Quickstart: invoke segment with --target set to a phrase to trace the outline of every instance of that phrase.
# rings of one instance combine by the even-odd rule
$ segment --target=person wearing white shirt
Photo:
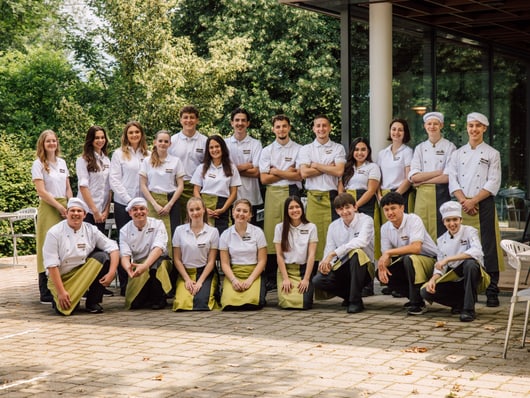
[[[333,205],[340,218],[332,222],[328,228],[324,257],[318,267],[318,272],[312,279],[316,289],[320,289],[344,299],[344,304],[347,308],[347,313],[358,313],[364,311],[364,305],[362,299],[362,289],[372,281],[374,273],[374,226],[373,219],[368,215],[356,212],[356,201],[350,193],[341,193],[334,200]]]
[[[131,219],[128,213],[125,209],[129,201],[136,197],[142,197],[139,174],[142,162],[150,155],[147,146],[146,135],[140,123],[136,121],[130,121],[124,127],[121,138],[121,147],[115,150],[111,159],[109,178],[110,187],[113,192],[114,210],[114,216],[117,230],[119,231]],[[118,267],[118,274],[120,285],[121,295],[125,297],[125,292],[128,279],[128,275],[122,267]]]
[[[290,139],[291,123],[289,118],[284,113],[272,117],[272,130],[276,139],[262,150],[259,166],[261,183],[266,186],[264,210],[264,231],[267,241],[267,250],[268,256],[265,274],[267,288],[272,291],[276,286],[277,265],[276,246],[273,241],[276,225],[283,221],[283,210],[278,204],[284,202],[288,196],[300,196],[300,191],[302,187],[301,176],[296,164],[299,151],[302,146]]]
[[[192,310],[200,311],[217,309],[219,279],[215,263],[217,257],[219,241],[219,231],[207,223],[208,218],[205,204],[201,198],[193,197],[188,200],[187,209],[189,222],[178,227],[173,238],[173,256],[175,266],[180,276],[177,281],[176,293],[173,307],[173,311]]]
[[[329,137],[332,127],[328,117],[324,115],[317,115],[313,122],[313,128],[316,138],[311,144],[305,145],[300,149],[298,161],[301,176],[305,181],[305,187],[307,191],[307,213],[308,219],[313,221],[317,226],[319,239],[316,256],[316,260],[322,260],[326,235],[329,224],[338,217],[332,206],[333,200],[338,193],[339,178],[343,176],[346,160],[345,150],[342,145],[331,141]]]
[[[180,109],[179,115],[179,119],[182,129],[179,133],[175,134],[171,137],[171,145],[169,149],[169,154],[180,159],[184,167],[184,190],[181,196],[181,201],[184,205],[193,195],[193,185],[190,181],[196,169],[199,168],[204,159],[207,137],[196,130],[199,123],[199,111],[195,106],[187,105]],[[186,219],[186,211],[185,206],[182,206],[180,211],[181,215],[180,223],[184,223]]]
[[[423,117],[425,129],[429,139],[416,146],[410,168],[409,179],[417,189],[414,211],[423,221],[433,241],[446,231],[438,210],[442,203],[450,200],[450,194],[448,185],[449,179],[445,169],[451,155],[456,148],[453,143],[442,137],[441,130],[443,128],[444,118],[443,114],[439,112],[428,112]]]
[[[180,203],[179,199],[183,191],[184,187],[183,177],[184,175],[184,169],[181,161],[176,157],[169,155],[168,150],[171,144],[170,132],[161,129],[155,136],[154,143],[151,155],[143,163],[140,172],[140,185],[143,195],[147,200],[150,216],[157,218],[163,221],[165,225],[169,239],[168,244],[168,253],[172,254],[170,242],[175,229],[180,223]]]
[[[318,236],[315,224],[309,222],[306,217],[303,204],[298,196],[289,196],[284,203],[284,215],[283,222],[276,224],[273,242],[275,243],[278,267],[277,277],[278,295],[278,305],[283,308],[304,309],[312,308],[314,291],[311,279],[315,258]]]
[[[48,280],[44,265],[43,246],[46,234],[51,227],[65,218],[67,213],[66,208],[67,200],[73,196],[69,180],[68,168],[65,161],[60,156],[60,148],[57,135],[51,130],[44,130],[39,136],[36,147],[37,159],[32,163],[31,174],[39,199],[39,205],[37,214],[36,239],[37,266],[39,282],[40,302],[44,304],[51,304],[54,300],[48,288]]]
[[[457,201],[449,201],[441,205],[440,212],[447,230],[437,241],[438,254],[431,279],[421,288],[421,296],[430,303],[435,302],[451,307],[451,314],[459,313],[461,322],[469,322],[475,319],[475,305],[477,294],[489,285],[489,277],[483,270],[483,251],[478,232],[474,227],[462,225],[462,207]]]
[[[207,152],[202,165],[195,170],[191,182],[194,186],[194,196],[202,198],[206,205],[210,225],[214,226],[218,229],[220,234],[227,229],[230,223],[230,209],[237,197],[238,189],[241,185],[241,180],[237,169],[230,160],[229,152],[225,140],[221,137],[217,135],[208,137],[206,145]]]
[[[267,256],[266,248],[267,244],[263,232],[260,228],[249,223],[252,216],[251,209],[251,203],[245,199],[239,199],[234,202],[233,211],[234,225],[224,231],[220,237],[219,246],[221,265],[224,276],[221,300],[222,310],[252,310],[261,309],[266,304],[265,299],[266,290],[264,280],[261,276],[266,264]]]
[[[248,135],[248,128],[250,125],[250,114],[244,108],[236,108],[231,113],[230,118],[230,122],[233,129],[233,135],[225,139],[230,154],[230,158],[232,162],[237,168],[240,175],[241,185],[238,189],[237,199],[246,198],[253,204],[253,213],[252,224],[262,226],[262,222],[257,223],[256,218],[258,210],[262,208],[263,200],[261,195],[260,184],[259,160],[262,150],[262,145],[260,141]]]
[[[47,233],[43,248],[44,258],[44,264],[49,277],[48,286],[54,298],[53,306],[56,312],[63,315],[70,315],[77,307],[82,297],[86,293],[86,311],[90,313],[102,313],[103,309],[100,304],[102,301],[104,290],[114,279],[119,262],[119,251],[116,242],[108,238],[93,225],[83,222],[87,209],[86,205],[80,198],[72,198],[68,201],[66,219],[52,227]]]
[[[490,307],[495,307],[499,306],[498,292],[499,272],[504,269],[503,253],[500,247],[500,234],[498,220],[495,205],[495,197],[500,187],[501,181],[501,164],[499,152],[484,142],[484,135],[489,125],[488,117],[480,113],[474,112],[467,115],[467,130],[469,142],[454,152],[448,165],[449,187],[450,191],[462,206],[463,212],[462,224],[474,226],[480,231],[480,237],[484,253],[484,262],[486,270],[490,276],[491,282],[486,291],[487,300],[486,305]]]
[[[110,166],[110,160],[107,155],[108,138],[105,130],[99,126],[91,126],[86,135],[82,156],[77,159],[76,164],[76,169],[78,180],[78,193],[77,197],[83,200],[88,206],[88,211],[85,221],[97,226],[100,231],[105,233],[105,222],[110,213],[111,195],[109,180]]]
[[[414,201],[414,196],[411,183],[408,178],[413,155],[413,150],[407,144],[411,139],[409,126],[406,120],[398,118],[391,120],[389,128],[389,135],[387,139],[392,142],[389,146],[381,150],[377,156],[377,162],[381,171],[381,180],[380,189],[378,196],[378,201],[387,193],[391,191],[395,191],[401,194],[405,200],[405,213],[413,209]],[[382,223],[387,222],[382,214]]]
[[[408,309],[408,315],[421,315],[425,310],[425,305],[420,293],[420,289],[423,283],[429,279],[433,272],[433,268],[437,254],[437,249],[436,245],[426,230],[421,218],[415,214],[405,214],[404,209],[404,197],[396,192],[389,192],[381,200],[380,205],[388,221],[381,227],[381,246],[382,254],[378,261],[378,278],[383,284],[387,284],[390,289],[410,299],[405,305]]]

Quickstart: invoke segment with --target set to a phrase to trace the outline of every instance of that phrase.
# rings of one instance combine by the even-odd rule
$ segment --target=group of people
[[[374,276],[387,286],[384,290],[397,297],[408,297],[408,314],[422,314],[425,300],[449,305],[465,321],[473,320],[477,293],[484,284],[489,306],[499,305],[497,284],[499,267],[498,230],[493,199],[500,186],[500,161],[498,152],[482,141],[489,121],[483,114],[471,113],[466,120],[470,143],[459,149],[441,136],[444,115],[434,111],[423,116],[429,139],[412,150],[407,144],[411,136],[405,119],[391,121],[388,139],[392,143],[378,154],[377,163],[373,162],[368,140],[356,138],[348,151],[330,139],[331,123],[324,114],[313,118],[314,142],[303,146],[290,139],[291,122],[286,115],[275,115],[271,121],[275,140],[265,148],[248,134],[250,114],[240,107],[231,112],[232,135],[226,139],[216,135],[206,136],[197,131],[199,111],[188,105],[180,110],[181,131],[173,136],[166,130],[157,131],[150,151],[143,127],[137,122],[126,123],[119,148],[108,159],[108,136],[100,125],[89,128],[81,157],[77,160],[78,196],[73,197],[65,161],[59,157],[58,136],[49,129],[40,135],[32,175],[40,200],[37,222],[37,256],[41,302],[51,302],[58,313],[69,315],[85,295],[87,312],[102,312],[102,297],[117,272],[127,308],[165,308],[168,297],[174,296],[173,310],[258,309],[265,305],[266,282],[275,282],[281,308],[311,309],[314,298],[341,296],[349,314],[364,310],[362,297],[373,294]],[[103,234],[112,201],[119,245]],[[263,230],[256,215],[263,205]],[[307,201],[301,201],[303,180]],[[266,188],[263,201],[261,187]]]

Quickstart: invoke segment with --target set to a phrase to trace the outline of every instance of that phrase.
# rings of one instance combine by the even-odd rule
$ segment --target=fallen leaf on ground
[[[435,323],[435,327],[438,328],[444,327],[446,324],[446,322],[444,321],[438,321]]]
[[[161,381],[163,380],[163,376],[164,375],[160,374],[155,376],[151,379],[154,380]]]
[[[420,347],[414,346],[405,349],[404,352],[425,353],[429,350],[425,347]]]

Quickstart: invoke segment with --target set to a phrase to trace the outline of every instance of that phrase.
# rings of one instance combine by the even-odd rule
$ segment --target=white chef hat
[[[76,197],[73,197],[69,199],[67,205],[67,209],[69,209],[73,207],[78,207],[84,210],[85,213],[89,212],[88,211],[88,207],[84,201]]]
[[[147,208],[147,202],[144,198],[140,197],[136,197],[132,199],[131,199],[128,204],[127,203],[126,210],[127,212],[131,210],[134,206],[142,206],[146,208]]]
[[[457,217],[462,218],[462,207],[460,203],[455,201],[449,201],[447,202],[446,202],[441,205],[439,210],[443,219],[450,217]]]
[[[430,113],[426,113],[423,117],[423,121],[426,122],[427,122],[428,119],[434,118],[438,120],[443,124],[444,122],[444,116],[442,113],[438,112],[428,112]]]
[[[480,113],[476,112],[472,112],[467,115],[467,122],[476,121],[477,121],[486,126],[489,126],[489,122],[487,117],[484,115]]]

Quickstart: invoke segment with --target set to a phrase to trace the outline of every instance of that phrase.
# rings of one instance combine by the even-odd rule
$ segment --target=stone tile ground
[[[519,348],[522,331],[523,305],[518,308],[507,360],[501,359],[509,302],[509,297],[502,297],[500,308],[488,308],[482,303],[477,306],[478,319],[471,323],[462,323],[445,308],[434,304],[424,316],[409,317],[401,307],[405,300],[378,295],[365,299],[366,311],[360,314],[348,315],[337,299],[319,302],[309,311],[288,311],[277,309],[274,294],[269,294],[267,307],[261,311],[241,313],[206,312],[174,313],[168,309],[160,311],[124,311],[122,297],[104,298],[105,313],[98,315],[80,313],[70,317],[52,315],[51,307],[37,302],[37,278],[34,255],[20,258],[23,266],[11,267],[8,259],[0,259],[0,396],[19,397],[219,397],[523,397],[530,396],[530,351]]]

